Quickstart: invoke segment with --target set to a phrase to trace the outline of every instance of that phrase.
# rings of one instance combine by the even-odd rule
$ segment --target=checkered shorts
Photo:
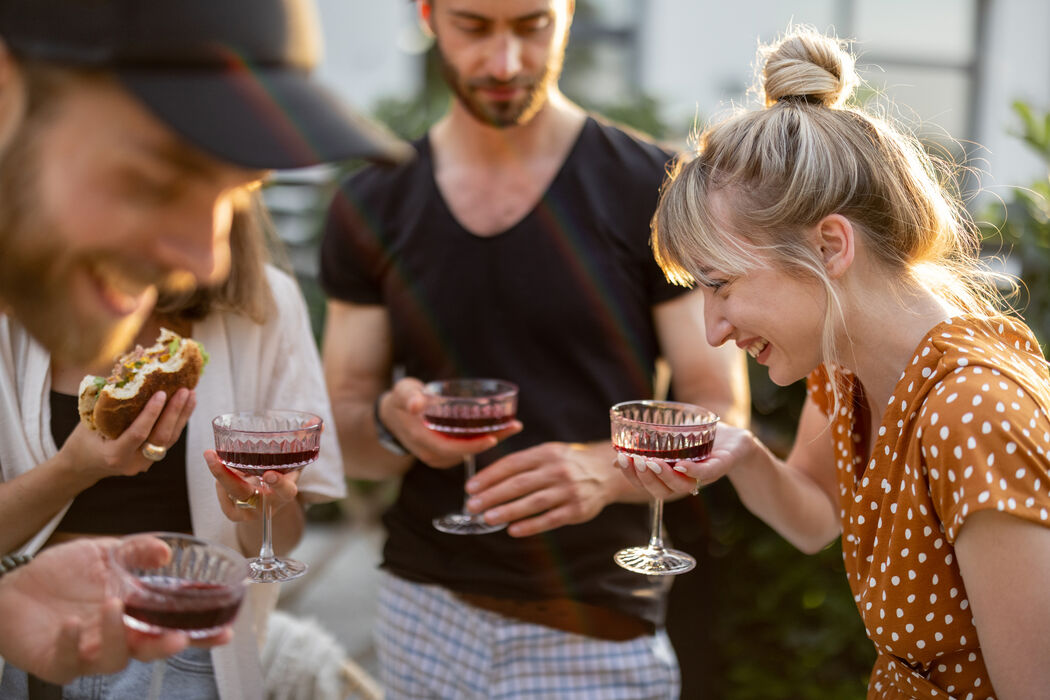
[[[519,698],[618,700],[665,700],[679,697],[680,684],[677,662],[665,632],[621,642],[599,640],[511,619],[468,605],[440,586],[414,584],[384,572],[380,587],[375,634],[386,700],[437,698],[452,700],[493,700]]]

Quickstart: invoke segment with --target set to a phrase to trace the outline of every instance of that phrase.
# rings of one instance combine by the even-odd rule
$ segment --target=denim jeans
[[[209,650],[190,647],[163,662],[143,662],[132,660],[124,670],[114,674],[86,676],[76,679],[63,687],[62,700],[145,700],[148,696],[155,663],[165,663],[160,697],[166,700],[218,700],[219,697]],[[28,696],[26,672],[6,664],[0,684],[0,700],[25,700]]]

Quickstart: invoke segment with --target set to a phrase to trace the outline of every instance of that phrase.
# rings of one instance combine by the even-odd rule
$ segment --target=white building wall
[[[695,117],[706,120],[743,101],[747,89],[753,82],[755,55],[760,42],[769,42],[791,22],[812,25],[823,31],[832,29],[836,20],[835,13],[836,0],[799,0],[789,3],[773,0],[648,0],[641,24],[643,55],[640,73],[643,90],[664,106],[664,116],[673,127],[691,124]]]
[[[810,24],[821,30],[838,30],[845,21],[840,0],[640,0],[641,64],[638,71],[642,90],[663,105],[667,123],[684,132],[696,117],[709,118],[746,99],[745,90],[752,82],[756,47],[780,33],[791,22]],[[1046,0],[990,0],[985,43],[979,56],[981,93],[975,117],[973,140],[982,146],[976,166],[985,173],[981,184],[990,191],[1006,197],[1009,186],[1024,185],[1046,174],[1046,167],[1009,133],[1018,123],[1009,105],[1016,99],[1025,99],[1041,110],[1050,108],[1050,3]],[[413,3],[403,0],[318,0],[325,43],[325,58],[318,75],[357,108],[368,113],[382,97],[408,98],[417,92],[422,75],[419,38]],[[942,14],[955,0],[948,0],[924,15],[906,0],[865,1],[854,20],[864,20],[864,12],[885,11],[900,17],[902,36],[927,33],[932,54],[943,55],[947,49],[937,47],[937,38],[952,19]],[[906,110],[926,98],[934,108],[922,118],[953,133],[966,121],[958,112],[937,114],[935,93],[921,94],[902,83],[898,100]],[[866,52],[885,52],[886,37],[868,43],[858,36],[862,71]],[[878,69],[869,65],[868,79],[878,79]],[[951,133],[955,138],[965,139],[967,134]]]
[[[1011,133],[1020,131],[1020,122],[1010,106],[1017,99],[1026,101],[1039,110],[1050,110],[1050,3],[1045,0],[993,0],[986,28],[987,40],[981,55],[982,95],[977,107],[977,132],[974,139],[985,148],[979,155],[986,160],[978,165],[983,172],[982,185],[986,195],[1010,199],[1009,188],[1028,185],[1036,180],[1047,176],[1047,166]]]
[[[422,78],[422,67],[418,52],[420,48],[415,42],[418,35],[414,25],[415,5],[405,0],[317,0],[324,43],[323,60],[317,76],[354,107],[366,113],[373,108],[377,100],[385,97],[409,98],[418,92]]]

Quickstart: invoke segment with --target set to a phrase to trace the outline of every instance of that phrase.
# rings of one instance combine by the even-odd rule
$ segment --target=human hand
[[[78,676],[119,671],[133,658],[145,661],[164,658],[180,651],[191,642],[185,633],[173,631],[161,634],[145,634],[124,626],[122,601],[110,595],[115,575],[107,554],[119,541],[112,538],[84,538],[45,549],[30,562],[0,578],[0,654],[10,663],[52,683],[65,683]],[[144,565],[164,563],[170,556],[170,549],[157,539],[156,547],[143,551]],[[227,630],[217,636],[194,643],[200,646],[213,646],[229,642],[233,631]]]
[[[612,457],[612,448],[607,444],[586,445],[552,442],[535,446],[504,457],[481,470],[465,487],[470,497],[466,505],[471,512],[483,512],[485,520],[490,524],[509,523],[508,534],[515,537],[525,537],[566,525],[589,521],[618,496],[617,475],[608,465]]]
[[[466,454],[477,454],[492,448],[502,440],[521,431],[523,427],[520,421],[515,420],[507,428],[475,438],[465,439],[448,437],[426,427],[423,421],[423,414],[426,401],[423,391],[423,383],[414,378],[403,378],[383,398],[381,408],[383,423],[413,455],[429,466],[437,468],[447,468],[461,465]]]
[[[219,459],[215,450],[208,449],[203,454],[208,467],[216,480],[216,493],[220,507],[228,519],[235,522],[243,522],[260,519],[263,514],[260,495],[265,494],[274,515],[286,505],[295,501],[298,493],[297,484],[301,471],[295,470],[282,475],[275,471],[266,471],[260,479],[245,478],[239,472],[224,465]]]
[[[710,484],[727,474],[751,452],[756,440],[750,431],[722,423],[717,429],[712,450],[707,458],[699,462],[680,460],[672,467],[664,460],[634,457],[619,453],[615,462],[627,479],[637,488],[647,491],[651,497],[667,500],[684,495],[697,493],[698,489]]]
[[[147,442],[166,450],[176,442],[196,404],[195,392],[182,387],[168,400],[164,391],[154,394],[131,425],[116,439],[109,441],[80,422],[63,445],[61,451],[71,466],[93,482],[109,476],[130,476],[148,470],[155,462],[144,455],[143,448]]]

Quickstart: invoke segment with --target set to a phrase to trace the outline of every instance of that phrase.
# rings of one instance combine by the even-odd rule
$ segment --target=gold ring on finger
[[[255,509],[258,505],[259,499],[259,491],[255,490],[247,499],[238,499],[231,496],[230,497],[236,508],[247,510]]]
[[[140,450],[143,457],[151,461],[156,462],[160,461],[166,456],[167,448],[152,443],[147,441],[143,445]]]

